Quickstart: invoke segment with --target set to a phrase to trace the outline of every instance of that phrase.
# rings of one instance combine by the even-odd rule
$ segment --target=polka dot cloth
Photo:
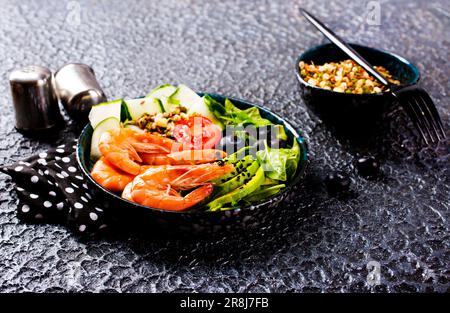
[[[19,199],[17,210],[17,215],[19,219],[25,222],[40,223],[47,222],[64,224],[69,226],[71,230],[80,235],[93,234],[107,226],[106,218],[92,194],[88,191],[87,181],[79,169],[76,160],[75,152],[76,144],[71,143],[43,152],[5,167],[0,167],[1,171],[11,176],[16,185],[16,189]]]

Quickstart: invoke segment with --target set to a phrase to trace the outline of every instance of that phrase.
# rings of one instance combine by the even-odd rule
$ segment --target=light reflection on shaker
[[[55,73],[55,90],[58,97],[72,119],[80,121],[87,119],[90,110],[92,106],[105,101],[108,100],[96,79],[94,71],[87,65],[79,63],[72,63],[64,66]]]

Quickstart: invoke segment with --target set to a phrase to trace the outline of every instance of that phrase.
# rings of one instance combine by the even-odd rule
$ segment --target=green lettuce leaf
[[[262,118],[258,108],[254,107],[244,110],[237,108],[229,99],[225,99],[224,105],[223,105],[215,100],[209,95],[205,95],[204,99],[210,111],[222,122],[226,125],[244,126],[249,125],[255,125],[256,127],[269,125],[273,124],[269,120]]]
[[[257,107],[251,107],[251,108],[244,110],[245,114],[247,114],[248,118],[251,119],[251,124],[252,124],[258,127],[263,126],[272,125],[272,123],[268,120],[261,117],[259,110]]]
[[[276,180],[282,181],[286,181],[290,179],[295,175],[300,157],[300,147],[295,139],[292,148],[288,149],[285,148],[281,149],[270,149],[267,145],[265,150],[258,151],[256,155],[261,166],[264,169],[266,177]]]

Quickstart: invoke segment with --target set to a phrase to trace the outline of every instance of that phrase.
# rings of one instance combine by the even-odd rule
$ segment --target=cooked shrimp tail
[[[122,198],[123,198],[129,201],[134,202],[131,196],[132,185],[132,181],[125,186],[125,187],[122,193]]]
[[[110,163],[102,156],[95,164],[91,172],[92,177],[95,181],[106,189],[113,192],[122,192],[126,185],[130,183],[133,180],[134,176],[124,172],[119,169],[115,167]]]

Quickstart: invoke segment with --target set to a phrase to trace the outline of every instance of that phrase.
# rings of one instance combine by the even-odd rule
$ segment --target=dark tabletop
[[[201,291],[243,292],[330,291],[450,291],[450,242],[449,233],[450,205],[449,144],[443,144],[434,148],[421,148],[401,110],[395,109],[386,116],[391,119],[384,131],[356,144],[344,136],[340,136],[307,109],[301,101],[294,70],[296,56],[308,47],[324,42],[323,38],[298,15],[297,8],[301,5],[312,11],[347,40],[385,49],[407,57],[419,67],[422,75],[421,84],[433,97],[450,137],[449,75],[450,71],[450,1],[408,1],[382,2],[379,26],[367,21],[367,14],[373,10],[363,1],[301,1],[111,1],[90,0],[84,1],[3,1],[0,7],[0,69],[3,75],[0,121],[0,164],[9,163],[77,136],[77,126],[70,123],[55,141],[30,139],[16,132],[7,77],[12,69],[31,64],[45,65],[54,70],[68,62],[84,62],[93,67],[109,98],[141,95],[161,83],[184,83],[198,90],[220,93],[263,104],[290,121],[297,128],[303,130],[309,142],[311,163],[304,181],[279,208],[280,212],[276,223],[244,234],[210,239],[155,239],[122,232],[105,238],[80,241],[62,226],[22,224],[15,216],[17,198],[10,177],[0,175],[0,291],[116,291],[120,292]],[[329,196],[323,184],[324,177],[333,169],[345,170],[352,178],[352,195],[341,199]],[[374,154],[381,160],[383,178],[368,180],[354,172],[352,162],[357,155]],[[381,285],[373,286],[367,278],[369,261],[379,262],[381,271]]]

